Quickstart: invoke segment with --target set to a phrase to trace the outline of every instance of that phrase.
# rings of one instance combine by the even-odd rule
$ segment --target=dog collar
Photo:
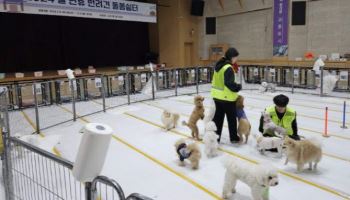
[[[269,196],[269,187],[265,187],[263,191],[263,195],[262,193],[263,199],[270,199],[268,198]]]

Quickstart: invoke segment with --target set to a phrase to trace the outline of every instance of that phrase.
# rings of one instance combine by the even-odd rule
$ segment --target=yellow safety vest
[[[236,92],[232,92],[230,89],[225,86],[224,81],[224,75],[226,70],[232,66],[229,64],[225,64],[218,72],[214,71],[214,73],[212,83],[211,92],[211,96],[216,99],[234,102],[237,99],[238,95]]]
[[[279,119],[274,105],[267,107],[266,110],[270,115],[273,122],[277,125],[282,127],[286,129],[288,135],[293,135],[292,123],[293,121],[296,117],[296,111],[291,108],[287,107],[286,111],[282,118],[283,119]],[[270,132],[268,132],[266,133],[274,137],[274,133]]]

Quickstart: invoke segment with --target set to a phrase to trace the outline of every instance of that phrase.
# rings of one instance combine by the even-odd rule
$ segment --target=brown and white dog
[[[200,119],[204,120],[204,114],[205,110],[203,105],[204,97],[197,95],[199,96],[194,97],[194,101],[195,107],[187,123],[184,121],[181,123],[185,126],[188,126],[191,130],[192,137],[195,139],[200,140],[199,135],[199,130],[197,125],[197,121]]]
[[[200,160],[201,158],[201,153],[199,148],[197,144],[193,142],[189,142],[184,139],[179,139],[175,144],[175,149],[180,161],[180,166],[185,166],[185,161],[186,159],[190,161],[192,169],[198,169]]]
[[[304,169],[303,168],[304,164],[309,163],[309,170],[315,170],[317,169],[317,165],[320,161],[322,157],[322,153],[321,144],[317,141],[313,141],[305,139],[306,140],[296,141],[288,137],[285,137],[284,144],[286,146],[287,152],[287,157],[285,162],[285,166],[290,161],[297,164],[297,171],[300,172]],[[312,166],[313,162],[314,164],[312,168]]]
[[[240,137],[240,143],[242,143],[244,141],[244,143],[247,143],[251,130],[251,125],[249,121],[244,112],[244,97],[240,95],[239,95],[236,101],[236,106],[238,122],[238,127],[237,132]],[[244,140],[243,135],[245,136],[245,140]]]

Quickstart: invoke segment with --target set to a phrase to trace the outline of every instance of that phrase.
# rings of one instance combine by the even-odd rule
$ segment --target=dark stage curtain
[[[51,16],[20,14],[0,13],[0,72],[19,72],[41,70],[53,70],[79,67],[86,68],[89,64],[97,67],[112,66],[135,65],[141,65],[146,63],[145,56],[149,50],[148,23],[81,18],[55,16]]]

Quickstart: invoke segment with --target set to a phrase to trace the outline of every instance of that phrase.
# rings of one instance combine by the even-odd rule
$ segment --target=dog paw
[[[232,193],[224,193],[222,197],[224,198],[222,199],[230,199],[232,197]]]
[[[192,166],[193,171],[194,170],[197,170],[199,168],[198,165],[194,165],[196,166]]]

